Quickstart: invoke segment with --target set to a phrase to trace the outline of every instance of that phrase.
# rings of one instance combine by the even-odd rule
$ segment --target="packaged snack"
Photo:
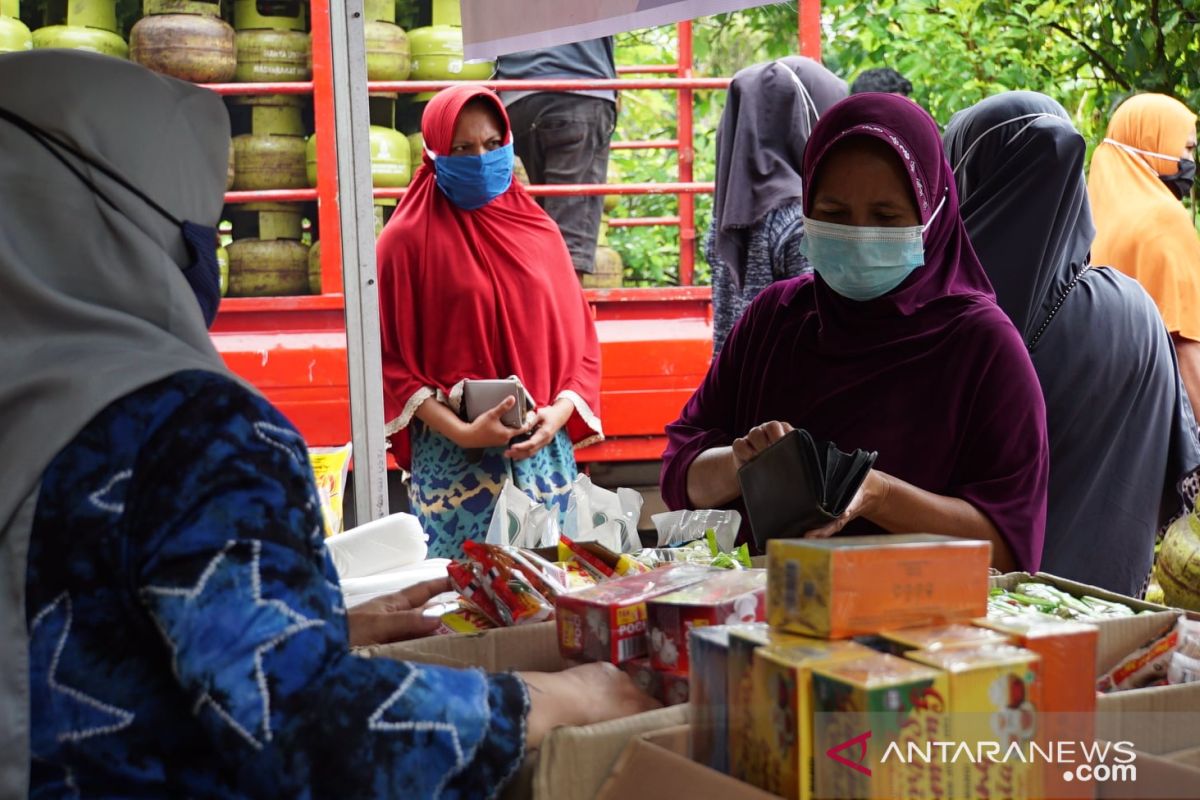
[[[637,527],[643,503],[642,495],[634,490],[622,488],[614,491],[595,486],[587,475],[580,474],[573,484],[568,501],[562,534],[577,541],[584,541],[591,538],[589,532],[596,528],[610,524],[614,526],[616,552],[632,553],[642,549]]]
[[[533,588],[548,600],[566,591],[565,580],[565,573],[531,552],[512,547],[499,546],[470,541],[463,544],[465,554],[472,560],[481,563],[485,555],[514,571],[519,572]],[[534,564],[541,562],[544,566]]]
[[[670,673],[660,673],[660,678],[662,683],[660,699],[663,704],[667,706],[684,704],[689,702],[689,676]]]
[[[641,563],[652,568],[671,563],[683,562],[700,564],[722,569],[747,569],[752,566],[748,546],[744,544],[727,552],[722,552],[714,529],[709,529],[705,534],[704,538],[684,545],[664,548],[646,548],[638,552],[634,557]]]
[[[597,542],[577,542],[564,535],[560,538],[559,549],[563,559],[574,558],[595,575],[598,580],[650,572],[650,568],[639,562],[632,556],[615,552]]]
[[[648,654],[646,631],[646,601],[705,579],[715,574],[712,570],[692,565],[679,565],[650,572],[612,579],[588,588],[562,595],[555,601],[560,650],[564,657],[572,659],[608,661],[617,665]]]
[[[543,504],[535,502],[510,482],[506,481],[497,498],[485,540],[489,544],[519,547],[523,548],[552,547],[557,544],[559,533],[557,515]]]
[[[456,609],[447,611],[440,616],[440,625],[434,634],[466,634],[477,633],[497,627],[482,613],[464,600]]]
[[[753,653],[751,709],[751,726],[748,732],[749,737],[741,746],[743,754],[748,754],[745,772],[747,782],[790,800],[812,800],[814,752],[813,745],[812,669],[828,662],[873,656],[872,650],[854,641],[809,639],[787,644],[770,644],[759,648]]]
[[[1095,625],[1054,619],[1048,620],[1031,617],[1010,617],[1001,619],[977,620],[977,624],[996,630],[1010,637],[1015,644],[1041,656],[1041,699],[1036,738],[1044,747],[1058,741],[1091,742],[1094,734],[1096,694],[1087,676],[1094,674],[1099,634]],[[1050,763],[1040,765],[1041,781],[1037,796],[1064,800],[1068,798],[1092,798],[1094,786],[1065,780],[1062,769]]]
[[[719,550],[723,552],[729,552],[734,548],[741,521],[741,515],[734,510],[697,509],[655,513],[651,518],[658,535],[658,548],[668,548],[703,539],[710,530],[717,541]]]
[[[469,561],[452,560],[447,567],[447,572],[452,584],[467,601],[497,627],[501,627],[502,619],[500,613],[485,586],[479,566]]]
[[[947,741],[948,699],[952,692],[945,672],[884,653],[874,653],[861,658],[827,661],[812,668],[813,752],[826,755],[815,760],[815,797],[851,800],[877,800],[991,797],[1013,797],[1009,795],[952,791],[946,764],[933,749],[933,742]],[[901,748],[901,752],[931,750],[931,759],[887,757],[889,746]]]
[[[1181,626],[1177,624],[1168,631],[1132,653],[1099,679],[1096,684],[1097,691],[1104,693],[1122,690],[1143,688],[1167,683],[1167,674],[1172,655],[1179,646]]]
[[[858,639],[874,648],[899,657],[912,650],[938,650],[943,648],[992,644],[1012,644],[1011,638],[998,631],[961,623],[885,631],[873,636]]]
[[[1091,596],[1076,596],[1045,583],[1031,581],[1018,584],[1015,589],[1007,590],[996,588],[989,590],[988,616],[998,618],[1012,616],[1039,615],[1068,620],[1095,620],[1135,616],[1134,610],[1124,604]]]
[[[629,675],[643,692],[655,698],[662,698],[662,685],[661,674],[652,668],[648,658],[643,657],[630,660],[621,665],[621,669]]]
[[[568,592],[596,585],[598,581],[594,573],[589,570],[578,561],[573,559],[555,562],[554,566],[561,568],[566,576],[566,584]]]
[[[1029,650],[1009,645],[986,645],[978,647],[909,652],[905,658],[945,671],[949,684],[950,714],[947,739],[965,744],[978,752],[984,751],[980,745],[1000,747],[1002,751],[994,758],[959,758],[949,765],[950,786],[949,797],[1001,797],[1019,800],[1038,796],[1041,768],[1030,756],[1038,721],[1041,700],[1040,657]],[[1009,756],[1009,750],[1015,745],[1024,753],[1023,757]]]
[[[730,627],[727,682],[730,775],[746,782],[748,774],[762,772],[762,751],[755,744],[753,657],[758,648],[800,646],[812,643],[813,639],[770,629],[762,623]]]
[[[892,629],[965,621],[986,614],[991,547],[987,542],[925,534],[771,540],[768,544],[768,620],[771,625],[797,634],[840,639]]]
[[[535,590],[519,570],[510,568],[506,554],[480,548],[472,548],[473,562],[479,565],[484,588],[493,602],[500,615],[500,620],[505,627],[548,621],[554,614],[554,605]]]
[[[660,671],[684,674],[688,671],[688,634],[691,629],[701,626],[757,622],[765,618],[766,572],[760,570],[722,571],[704,581],[647,601],[650,654],[652,666]]]
[[[326,538],[343,531],[343,499],[353,446],[348,443],[340,447],[320,447],[308,449],[309,459],[314,475],[323,516]]]
[[[729,773],[728,741],[729,737],[728,710],[728,664],[730,632],[738,626],[716,625],[694,628],[689,632],[688,648],[690,656],[689,682],[692,715],[689,730],[689,751],[692,759],[720,772]]]

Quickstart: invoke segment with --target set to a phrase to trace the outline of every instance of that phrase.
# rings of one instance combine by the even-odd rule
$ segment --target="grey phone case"
[[[463,387],[463,406],[464,416],[467,422],[472,422],[481,415],[495,407],[507,397],[516,397],[516,404],[502,416],[501,421],[510,428],[522,428],[527,412],[526,392],[516,379],[500,379],[498,380],[465,380]]]

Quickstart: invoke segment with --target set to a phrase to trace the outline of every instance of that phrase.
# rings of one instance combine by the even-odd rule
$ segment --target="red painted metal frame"
[[[798,28],[798,42],[800,54],[818,61],[821,61],[821,5],[820,0],[799,0],[797,6]]]
[[[332,94],[332,59],[328,0],[311,0],[313,78],[311,82],[208,85],[219,94],[312,94],[318,145],[318,189],[227,193],[227,203],[263,201],[317,202],[322,264],[322,296],[252,299],[226,299],[211,334],[233,371],[254,383],[291,418],[314,446],[345,443],[350,437],[337,169]],[[600,406],[610,439],[578,453],[580,462],[659,459],[664,447],[663,426],[674,417],[703,377],[711,356],[711,294],[709,288],[684,286],[674,288],[585,291],[596,321],[605,369]],[[678,149],[678,181],[673,183],[529,187],[538,195],[677,193],[681,212],[676,216],[613,219],[613,228],[659,224],[680,226],[680,282],[690,284],[694,273],[694,194],[713,191],[713,183],[693,181],[693,90],[727,88],[730,79],[692,77],[692,24],[685,22],[678,25],[679,55],[677,64],[618,68],[619,74],[670,75],[674,77],[607,81],[481,82],[493,88],[561,90],[572,88],[654,89],[677,90],[677,138],[613,143],[616,149]],[[801,0],[799,12],[801,52],[819,56],[819,3]],[[410,93],[437,90],[457,83],[445,82],[370,83],[370,89]],[[400,197],[404,190],[376,190],[376,197]]]

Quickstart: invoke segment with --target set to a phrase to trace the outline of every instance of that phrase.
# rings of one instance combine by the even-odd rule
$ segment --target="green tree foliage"
[[[1112,109],[1129,95],[1143,90],[1171,94],[1200,111],[1200,0],[1161,0],[1111,3],[1023,0],[828,0],[823,5],[823,63],[850,82],[863,68],[891,66],[913,81],[915,98],[944,125],[954,112],[1000,91],[1029,88],[1050,95],[1064,104],[1091,145],[1101,139]],[[782,3],[696,21],[694,25],[696,75],[730,75],[743,66],[796,52],[796,3]],[[635,228],[615,230],[609,238],[625,259],[628,283],[666,285],[677,280],[678,230],[673,228]],[[674,138],[676,117],[673,93],[625,92],[616,139]],[[724,92],[696,92],[695,179],[712,180],[716,129],[724,101]],[[630,33],[618,38],[618,59],[621,64],[665,63],[674,57],[675,28]],[[625,181],[675,180],[677,166],[671,151],[617,151],[613,157]],[[624,199],[615,215],[664,216],[678,212],[674,196],[650,196]],[[711,213],[711,199],[702,196],[697,202],[697,283],[708,279],[702,248]]]

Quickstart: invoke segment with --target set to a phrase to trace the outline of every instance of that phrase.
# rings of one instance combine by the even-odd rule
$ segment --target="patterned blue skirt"
[[[577,475],[573,446],[565,430],[561,430],[549,444],[529,459],[513,461],[503,456],[505,448],[486,448],[477,462],[468,462],[466,451],[414,418],[409,427],[412,452],[412,465],[409,492],[410,511],[418,518],[429,539],[429,558],[453,558],[462,556],[462,543],[468,540],[484,541],[497,498],[507,479],[534,501],[549,505],[558,511],[560,527],[563,522],[571,485]]]

